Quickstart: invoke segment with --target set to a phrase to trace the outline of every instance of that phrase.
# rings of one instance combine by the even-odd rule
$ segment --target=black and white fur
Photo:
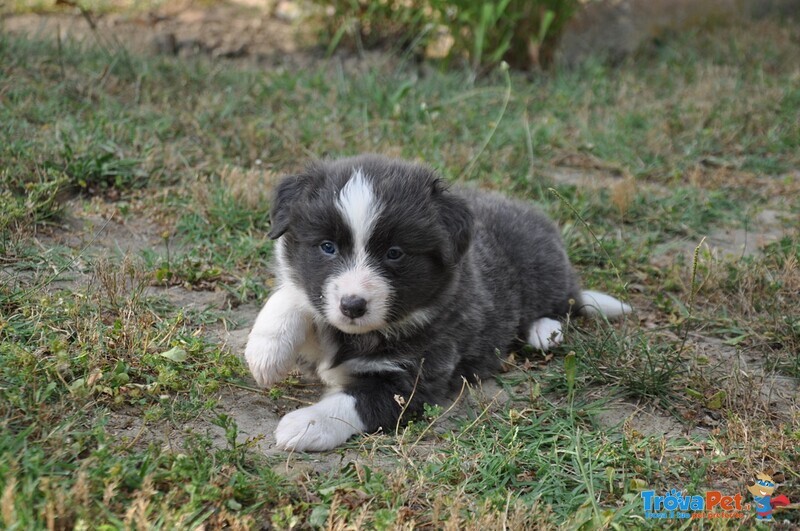
[[[494,194],[450,189],[429,167],[371,155],[314,163],[300,174],[287,177],[279,184],[272,204],[270,237],[276,239],[277,287],[260,313],[250,334],[244,357],[259,385],[272,386],[298,365],[313,368],[329,389],[323,400],[283,416],[275,432],[278,448],[301,451],[321,451],[336,447],[356,433],[393,430],[402,414],[406,420],[421,412],[424,403],[442,403],[462,386],[462,376],[471,382],[498,372],[505,351],[524,341],[544,351],[562,342],[561,319],[570,314],[601,314],[615,318],[631,308],[606,294],[580,290],[556,226],[533,206]]]

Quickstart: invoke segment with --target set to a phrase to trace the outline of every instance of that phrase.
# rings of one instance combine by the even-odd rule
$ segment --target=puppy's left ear
[[[291,217],[291,208],[293,204],[299,197],[302,193],[305,187],[305,177],[298,175],[292,175],[283,178],[274,193],[271,206],[270,214],[271,228],[268,235],[271,239],[277,239],[286,232],[289,226]]]
[[[451,266],[457,264],[468,249],[472,239],[474,220],[473,215],[466,201],[462,198],[447,190],[443,182],[438,181],[434,189],[434,197],[438,204],[438,212],[445,231],[449,238],[450,250],[446,257]]]

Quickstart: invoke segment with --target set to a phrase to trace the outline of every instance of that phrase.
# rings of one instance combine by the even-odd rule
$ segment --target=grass
[[[796,384],[800,374],[800,237],[796,222],[800,136],[796,28],[766,21],[757,31],[730,27],[670,38],[614,68],[596,62],[532,80],[502,71],[472,84],[468,73],[430,70],[424,76],[401,58],[388,57],[359,74],[319,62],[302,71],[266,71],[243,63],[138,56],[121,49],[24,39],[0,32],[0,421],[0,521],[4,528],[260,528],[328,527],[532,528],[659,527],[644,519],[638,494],[642,489],[741,492],[762,469],[785,475],[780,491],[794,501],[800,496]],[[259,437],[243,433],[231,398],[253,394],[238,353],[218,340],[222,330],[251,325],[241,308],[253,308],[271,292],[268,190],[280,175],[293,171],[309,156],[373,151],[429,161],[453,181],[466,180],[538,203],[561,224],[570,255],[588,286],[629,298],[638,314],[626,323],[570,322],[568,342],[550,356],[529,352],[513,361],[519,368],[498,378],[508,400],[468,391],[469,412],[453,420],[439,408],[399,432],[367,437],[327,456],[328,469],[299,456],[263,453]],[[702,246],[691,256],[702,237],[750,227],[756,213],[778,211],[776,236],[754,257]],[[295,379],[259,395],[259,407],[290,408],[304,385]],[[685,436],[666,435],[634,414],[641,409],[682,427]],[[127,248],[109,235],[113,228],[146,238],[142,245]],[[610,423],[603,413],[621,406],[626,412]],[[169,297],[176,294],[206,303],[188,306]],[[800,523],[797,510],[779,513],[793,525]],[[753,515],[733,525],[751,526]]]

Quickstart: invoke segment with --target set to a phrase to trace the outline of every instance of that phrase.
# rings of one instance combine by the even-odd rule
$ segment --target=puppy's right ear
[[[286,232],[289,226],[291,217],[292,206],[302,193],[305,187],[305,180],[302,176],[296,175],[292,175],[283,178],[274,193],[270,213],[271,228],[268,235],[271,239],[277,239]]]
[[[466,201],[462,198],[447,190],[447,185],[441,180],[437,180],[434,184],[434,197],[438,204],[438,212],[445,230],[449,237],[449,251],[445,254],[450,265],[454,265],[459,262],[471,244],[474,225],[474,219],[471,211]]]

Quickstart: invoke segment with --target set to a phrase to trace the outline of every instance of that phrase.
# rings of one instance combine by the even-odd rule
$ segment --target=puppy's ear
[[[302,176],[296,175],[292,175],[283,178],[274,193],[271,206],[270,214],[271,228],[268,235],[271,239],[276,239],[285,233],[289,226],[291,215],[292,205],[300,196],[305,188],[306,180]]]
[[[449,238],[450,251],[446,257],[451,266],[457,264],[468,249],[472,239],[474,222],[473,215],[466,201],[462,198],[448,191],[444,182],[439,179],[434,186],[434,198],[437,202],[439,215],[444,229]]]

